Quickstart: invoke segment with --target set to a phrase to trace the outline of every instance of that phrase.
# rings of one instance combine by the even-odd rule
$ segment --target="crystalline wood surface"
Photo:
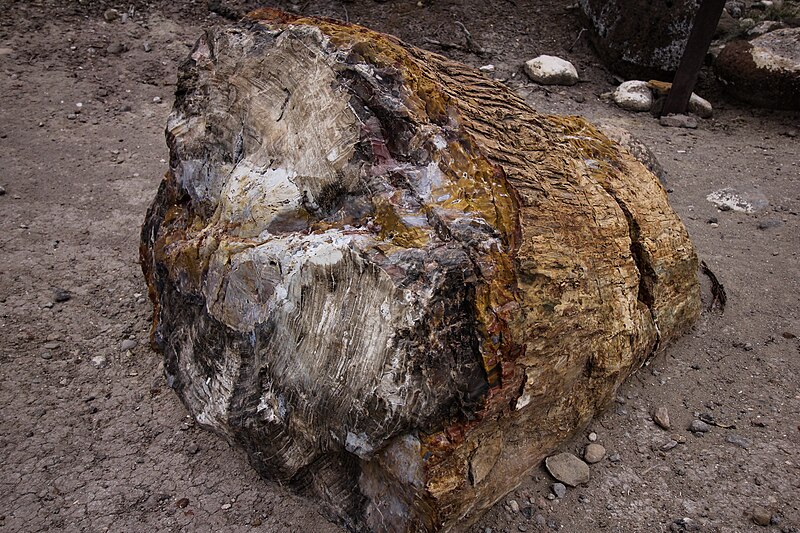
[[[466,526],[516,485],[540,459],[607,404],[619,384],[655,351],[688,329],[700,313],[695,251],[656,177],[582,119],[539,114],[502,85],[465,66],[357,26],[261,10],[235,27],[205,33],[180,71],[175,107],[167,127],[171,166],[148,213],[142,234],[142,264],[154,304],[153,343],[164,353],[167,378],[197,421],[244,449],[259,472],[317,500],[331,517],[358,531],[434,531]]]

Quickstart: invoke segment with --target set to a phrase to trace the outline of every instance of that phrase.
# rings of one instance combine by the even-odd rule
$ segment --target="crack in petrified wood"
[[[175,107],[167,128],[171,167],[147,216],[142,235],[142,263],[154,304],[154,342],[165,354],[168,379],[197,420],[246,450],[258,472],[320,498],[327,511],[351,528],[394,531],[435,530],[469,522],[515,486],[542,456],[606,404],[620,382],[658,347],[690,327],[700,310],[694,250],[656,178],[582,119],[537,114],[509,90],[469,68],[357,26],[261,10],[236,27],[206,33],[181,69]]]

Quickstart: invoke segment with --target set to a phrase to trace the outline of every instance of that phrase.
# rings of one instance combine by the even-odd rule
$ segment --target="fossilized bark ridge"
[[[155,307],[154,342],[165,354],[167,378],[198,421],[245,449],[259,473],[321,499],[327,510],[351,528],[393,531],[439,530],[470,521],[519,483],[523,474],[606,403],[620,382],[662,343],[684,332],[699,314],[696,258],[689,239],[656,178],[580,118],[540,115],[501,85],[471,69],[357,26],[263,10],[233,28],[207,32],[181,69],[175,106],[167,128],[171,167],[147,216],[142,235],[142,263]]]

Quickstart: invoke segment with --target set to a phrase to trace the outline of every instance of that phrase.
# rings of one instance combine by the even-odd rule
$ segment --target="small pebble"
[[[97,368],[102,368],[106,366],[107,364],[107,359],[106,357],[102,355],[97,355],[99,356],[92,357],[90,361],[93,366]]]
[[[122,341],[121,345],[121,349],[123,352],[135,348],[137,344],[135,340],[130,339],[126,339]]]
[[[696,433],[705,433],[710,431],[711,427],[706,423],[700,420],[693,420],[689,427],[689,431]]]
[[[512,499],[513,500],[509,500],[508,504],[510,508],[514,513],[517,513],[521,510],[517,501]]]
[[[591,442],[596,442],[598,438],[598,437],[597,433],[593,432],[590,432],[588,436],[588,440]]]
[[[731,434],[726,437],[726,442],[733,444],[744,449],[748,449],[750,446],[750,441],[742,436],[734,434]]]
[[[609,456],[609,461],[613,463],[617,463],[621,462],[621,457],[618,453],[614,453]]]
[[[125,51],[125,47],[122,43],[118,42],[114,42],[108,46],[107,51],[110,54],[117,55],[121,54]]]
[[[182,509],[188,506],[189,504],[189,499],[184,497],[184,498],[177,500],[175,504],[177,508],[181,508]]]
[[[678,445],[677,441],[671,439],[661,445],[659,449],[662,451],[668,451],[672,449]]]
[[[221,506],[222,511],[223,510],[227,510],[231,508],[233,506],[229,503],[226,503]]]
[[[521,525],[518,525],[518,530],[522,532],[526,532],[528,527],[523,524],[519,524]]]
[[[659,407],[654,410],[653,418],[655,423],[662,428],[666,430],[669,430],[671,426],[668,411],[666,407]]]
[[[762,507],[756,507],[753,511],[752,515],[752,519],[754,523],[760,526],[769,526],[772,518],[772,513],[768,510]]]
[[[70,292],[64,289],[58,288],[53,289],[53,298],[54,302],[58,303],[62,303],[70,300],[72,296]]]
[[[2,196],[6,194],[6,191],[4,187],[0,186],[0,196]]]
[[[144,41],[142,45],[144,52],[151,52],[152,48],[151,44],[147,41]]]
[[[599,444],[593,443],[586,446],[584,453],[584,458],[588,464],[592,464],[596,463],[600,461],[605,457],[606,451],[604,447]]]
[[[43,359],[48,360],[52,359],[52,355],[48,352],[44,352],[39,356]]]
[[[163,100],[159,97],[158,96],[154,97],[152,101],[157,104],[161,103],[162,101]]]
[[[119,19],[120,15],[118,11],[118,10],[111,8],[105,11],[103,15],[104,19],[108,22],[112,22],[118,19]]]
[[[195,443],[193,442],[188,445],[187,449],[188,453],[193,455],[197,454],[200,450],[199,446]]]
[[[566,495],[567,490],[566,486],[562,483],[554,483],[551,487],[553,494],[560,499]]]

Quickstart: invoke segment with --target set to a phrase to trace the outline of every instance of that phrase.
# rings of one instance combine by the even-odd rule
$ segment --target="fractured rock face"
[[[355,531],[437,531],[468,524],[515,486],[539,460],[613,398],[615,388],[657,348],[687,330],[699,314],[698,263],[688,237],[655,176],[580,118],[539,115],[509,90],[472,69],[358,26],[261,10],[236,26],[206,32],[182,67],[167,131],[171,165],[142,227],[141,258],[154,306],[153,344],[164,353],[168,381],[198,422],[245,450],[257,471],[319,501],[328,514]]]

